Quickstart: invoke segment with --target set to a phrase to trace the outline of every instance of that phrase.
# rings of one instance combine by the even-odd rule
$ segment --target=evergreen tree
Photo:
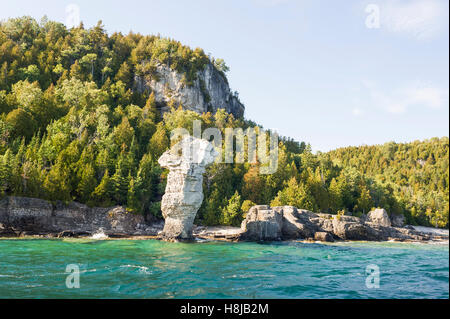
[[[157,126],[155,134],[151,137],[149,145],[149,149],[154,155],[154,159],[156,160],[168,149],[169,145],[169,139],[168,139],[166,131],[162,122],[160,122]]]
[[[128,169],[126,168],[126,164],[124,159],[123,152],[120,157],[116,166],[116,170],[114,174],[111,179],[113,184],[113,198],[117,204],[122,205],[126,204],[127,200],[129,182],[130,182],[129,178]]]
[[[314,211],[316,210],[316,205],[313,196],[307,191],[306,187],[302,184],[297,183],[296,179],[292,177],[289,181],[286,188],[279,192],[276,198],[271,202],[271,206],[283,206],[287,205],[290,206],[294,206],[298,208]]]
[[[222,224],[227,225],[239,226],[242,220],[241,207],[241,197],[237,191],[236,191],[232,197],[228,200],[228,202],[227,206],[223,208],[222,213]]]
[[[91,196],[91,197],[94,200],[92,201],[98,205],[104,206],[108,206],[111,205],[112,201],[113,193],[113,186],[111,178],[110,178],[108,169],[107,168],[102,178],[100,183],[95,189]]]
[[[136,192],[135,180],[133,177],[129,176],[128,178],[130,182],[129,183],[127,195],[127,210],[132,211],[130,212],[142,213],[142,205],[138,197],[137,190]]]
[[[357,201],[357,205],[359,209],[360,210],[364,213],[368,213],[373,206],[373,203],[369,190],[364,184],[361,189],[361,193],[360,196]]]
[[[78,183],[77,192],[81,201],[86,202],[90,200],[91,194],[95,190],[97,185],[97,181],[95,177],[95,173],[94,169],[90,163],[89,163],[83,167],[81,178],[80,182]]]

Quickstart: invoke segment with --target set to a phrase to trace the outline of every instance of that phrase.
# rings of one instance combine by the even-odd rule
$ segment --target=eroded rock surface
[[[161,208],[165,223],[161,236],[164,240],[187,240],[192,238],[192,227],[195,216],[203,201],[203,193],[202,188],[203,174],[207,165],[212,164],[218,154],[214,149],[213,145],[207,141],[189,136],[184,138],[177,144],[163,154],[158,161],[161,166],[169,169],[166,188],[161,204]]]
[[[429,240],[434,239],[439,240],[444,239],[448,240],[448,237],[428,234],[423,232],[415,231],[414,229],[399,227],[391,227],[391,222],[387,213],[384,209],[372,212],[364,219],[352,216],[340,216],[328,214],[315,213],[290,206],[272,207],[265,205],[258,205],[251,208],[241,226],[241,239],[246,240],[259,241],[283,239],[313,239],[322,241],[345,240],[367,240],[376,241],[395,240],[399,241],[412,240]]]
[[[156,235],[155,231],[151,232],[142,215],[138,215],[127,212],[125,208],[119,206],[107,208],[91,207],[78,203],[74,202],[67,204],[60,202],[53,204],[45,200],[33,198],[17,197],[10,196],[5,198],[0,201],[0,236],[46,235],[59,236],[89,236],[101,230],[106,234],[104,235],[122,237],[138,235]]]
[[[201,114],[209,111],[214,112],[221,108],[225,109],[228,113],[232,113],[236,117],[242,117],[244,113],[245,108],[236,95],[232,93],[225,77],[209,62],[205,68],[197,73],[197,78],[193,81],[192,85],[187,85],[183,79],[183,75],[164,64],[157,64],[156,69],[157,77],[153,77],[149,82],[144,77],[136,76],[135,81],[136,88],[140,91],[150,88],[155,95],[155,99],[159,104],[166,105],[171,101],[175,101],[178,104],[182,104],[184,108],[194,111]],[[161,111],[168,111],[169,107],[163,107]]]

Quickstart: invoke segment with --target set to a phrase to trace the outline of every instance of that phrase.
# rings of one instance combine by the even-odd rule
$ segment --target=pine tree
[[[113,187],[113,197],[116,203],[120,205],[125,205],[127,201],[128,190],[129,182],[129,175],[127,170],[124,164],[124,157],[121,155],[116,166],[116,171],[112,177]]]
[[[169,145],[169,139],[168,139],[166,131],[162,122],[158,123],[157,128],[155,134],[151,137],[149,145],[149,150],[154,156],[153,158],[156,160],[168,149]]]
[[[46,176],[43,184],[45,191],[45,197],[50,200],[58,200],[69,201],[72,199],[70,195],[71,191],[69,179],[69,174],[67,170],[59,165],[57,165],[52,167]]]
[[[241,207],[242,217],[245,218],[247,214],[251,207],[255,206],[256,204],[250,200],[244,200]]]
[[[97,181],[95,177],[95,173],[94,169],[90,163],[88,163],[83,167],[82,172],[81,179],[78,184],[77,191],[79,197],[82,202],[86,202],[90,200],[91,194],[95,189],[97,185]]]
[[[243,177],[243,181],[242,194],[244,198],[256,203],[260,204],[264,203],[264,194],[266,193],[264,190],[265,186],[263,178],[259,174],[259,165],[252,165],[248,171]]]
[[[236,191],[232,197],[228,200],[227,206],[223,208],[222,213],[222,224],[227,225],[239,226],[242,220],[241,207],[241,197],[237,191]]]
[[[370,193],[369,189],[364,185],[361,187],[361,191],[360,196],[357,201],[358,208],[364,213],[368,213],[373,206],[373,202]]]
[[[145,105],[143,109],[143,113],[144,119],[149,119],[153,122],[156,122],[157,118],[158,111],[156,107],[155,95],[154,92],[152,92],[147,100]]]
[[[108,169],[107,168],[99,185],[97,186],[91,196],[94,205],[107,206],[111,205],[112,203],[113,191],[113,186],[109,173]]]
[[[222,195],[216,187],[206,200],[205,207],[205,211],[203,215],[203,224],[206,225],[211,226],[220,224],[220,220],[221,218],[220,214],[222,210],[223,199]]]
[[[82,69],[77,60],[70,68],[70,77],[72,78],[76,78],[80,80],[85,80],[86,76],[84,74]]]
[[[121,81],[128,87],[130,87],[130,84],[132,80],[132,76],[131,69],[127,62],[126,61],[122,63],[115,77],[115,81]]]
[[[331,181],[328,191],[329,192],[329,196],[330,204],[329,202],[330,209],[332,213],[335,213],[343,207],[342,198],[342,189],[338,186],[340,186],[334,177]]]
[[[11,181],[12,173],[11,162],[12,156],[10,151],[9,148],[3,156],[0,155],[0,196],[6,194],[7,191],[10,190],[11,186]]]
[[[130,180],[128,188],[127,197],[127,210],[128,210],[135,213],[142,213],[142,206],[139,200],[135,184],[135,179],[129,175],[128,179]]]

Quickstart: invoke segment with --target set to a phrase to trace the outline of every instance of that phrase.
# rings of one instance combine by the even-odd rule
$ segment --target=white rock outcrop
[[[213,163],[218,154],[215,150],[212,144],[205,140],[187,136],[160,157],[158,161],[161,166],[169,169],[165,193],[162,199],[161,208],[165,223],[162,233],[160,234],[163,239],[170,240],[187,240],[192,238],[192,232],[193,222],[197,212],[201,205],[204,198],[202,188],[203,176],[206,166]]]
[[[156,74],[158,75],[149,81],[143,77],[135,76],[135,84],[138,90],[142,91],[149,88],[154,92],[156,102],[166,105],[172,100],[186,108],[201,114],[210,111],[214,113],[220,108],[225,109],[228,113],[232,113],[236,117],[242,117],[244,113],[245,107],[231,91],[225,77],[209,62],[202,71],[197,72],[197,76],[192,85],[186,85],[183,80],[183,75],[164,64],[160,64],[156,66]],[[163,107],[162,111],[168,111],[168,107]]]

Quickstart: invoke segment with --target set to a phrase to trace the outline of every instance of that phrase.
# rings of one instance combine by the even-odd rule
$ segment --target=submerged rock
[[[162,213],[165,220],[164,228],[160,236],[166,240],[187,240],[192,239],[192,229],[195,216],[203,201],[202,182],[206,166],[213,163],[218,154],[214,149],[213,145],[207,141],[189,136],[184,138],[161,156],[158,161],[161,166],[169,169],[165,193],[162,199],[161,206]]]

